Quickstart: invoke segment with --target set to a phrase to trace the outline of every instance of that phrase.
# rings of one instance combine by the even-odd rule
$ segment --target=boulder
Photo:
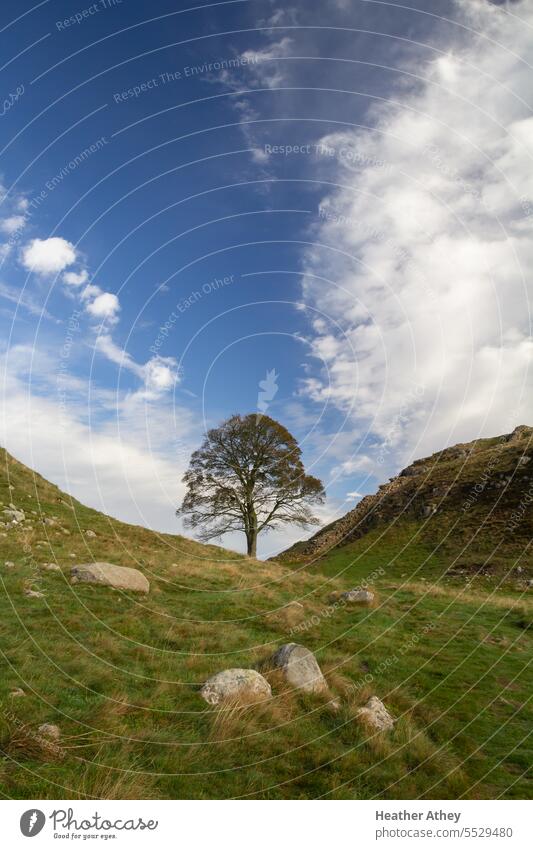
[[[92,529],[91,531],[90,529],[85,531],[85,534],[87,538],[96,538],[96,534]]]
[[[103,562],[76,565],[71,568],[71,583],[89,583],[113,587],[117,589],[128,590],[136,592],[148,593],[150,588],[149,582],[139,570],[128,567],[123,567]]]
[[[200,694],[208,704],[215,705],[236,699],[240,696],[255,701],[261,701],[271,697],[272,693],[270,685],[262,675],[255,670],[235,668],[222,671],[216,674],[207,680],[201,689]]]
[[[14,508],[9,509],[7,508],[3,510],[3,514],[11,521],[16,524],[25,520],[25,515],[23,511],[18,510]]]
[[[362,590],[355,589],[342,593],[341,600],[349,604],[370,604],[374,599],[374,593],[368,590]]]
[[[293,688],[313,693],[328,693],[328,687],[314,654],[303,646],[293,643],[289,643],[280,647],[270,659],[271,666],[281,671],[287,681]]]
[[[359,709],[358,716],[365,724],[374,730],[379,731],[388,730],[392,728],[394,724],[394,720],[381,700],[377,696],[372,696],[368,701],[365,706]]]

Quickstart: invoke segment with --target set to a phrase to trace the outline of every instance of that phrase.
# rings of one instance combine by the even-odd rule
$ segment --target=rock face
[[[273,667],[281,670],[288,683],[296,689],[314,693],[328,693],[327,683],[313,653],[303,646],[293,643],[289,643],[280,647],[271,658],[270,662]]]
[[[391,729],[394,724],[394,720],[381,700],[373,695],[368,701],[365,706],[358,710],[358,717],[367,725],[374,730],[381,731]]]
[[[237,669],[228,669],[218,673],[207,680],[200,691],[201,695],[208,704],[214,705],[233,700],[241,696],[252,701],[261,701],[271,697],[272,693],[270,685],[262,675],[253,669]]]
[[[355,589],[342,593],[341,598],[345,603],[352,604],[370,604],[374,599],[375,595],[371,591]]]
[[[90,583],[143,593],[148,593],[150,588],[149,582],[139,570],[128,567],[123,567],[103,562],[76,565],[71,568],[71,578],[73,583]]]

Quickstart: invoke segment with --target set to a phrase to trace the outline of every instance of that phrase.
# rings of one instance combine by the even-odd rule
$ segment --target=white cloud
[[[0,230],[6,234],[11,235],[15,233],[24,227],[26,220],[25,216],[21,215],[14,215],[1,220],[0,221]]]
[[[173,513],[185,493],[181,477],[187,466],[189,457],[199,439],[197,424],[192,413],[184,408],[174,409],[160,402],[153,405],[115,391],[101,394],[90,383],[57,371],[57,355],[29,347],[15,346],[0,358],[3,415],[0,419],[0,444],[22,461],[86,504],[125,521],[139,523],[161,531],[179,533],[181,528]],[[87,419],[87,405],[90,400],[90,415]]]
[[[98,286],[93,284],[88,284],[81,292],[80,297],[85,306],[86,312],[91,316],[109,324],[117,323],[118,319],[118,314],[120,310],[120,304],[118,296],[113,293],[105,292]]]
[[[89,301],[86,307],[87,312],[94,317],[101,319],[116,320],[117,314],[120,310],[120,305],[118,297],[114,293],[103,292],[97,295],[94,299]]]
[[[109,334],[102,334],[97,337],[95,345],[96,349],[119,367],[130,371],[143,381],[143,388],[136,394],[147,399],[153,399],[173,388],[179,380],[177,360],[171,357],[154,356],[146,364],[139,364],[123,349],[116,345]]]
[[[328,367],[329,379],[310,378],[303,389],[317,402],[328,400],[350,415],[352,426],[370,430],[384,466],[399,466],[413,453],[419,456],[454,442],[511,430],[517,422],[533,422],[533,396],[528,388],[532,349],[530,326],[533,202],[533,121],[527,107],[533,52],[533,7],[524,3],[514,4],[515,18],[495,6],[471,0],[457,4],[463,22],[498,40],[469,35],[467,42],[444,45],[445,55],[423,66],[416,56],[417,73],[428,79],[401,96],[400,104],[374,106],[370,114],[375,129],[337,132],[322,139],[336,154],[317,163],[330,180],[343,186],[324,196],[313,232],[317,242],[332,246],[330,250],[313,247],[305,252],[303,289],[306,302],[333,320],[315,328],[311,340],[315,355]],[[356,471],[351,460],[333,470],[342,475]],[[341,323],[346,333],[337,332],[333,321]],[[375,457],[369,460],[378,474]]]
[[[44,240],[36,238],[22,249],[22,264],[27,270],[43,275],[48,275],[58,273],[74,263],[77,257],[75,248],[70,242],[60,237],[52,237]]]
[[[360,493],[356,491],[353,491],[346,493],[346,498],[352,500],[363,498],[364,496]]]
[[[174,386],[178,379],[177,370],[177,363],[175,359],[171,357],[165,357],[157,356],[149,360],[143,368],[145,384],[146,390],[155,394],[169,390]]]
[[[89,275],[86,269],[83,269],[78,272],[70,271],[63,273],[62,279],[67,285],[75,287],[79,286],[85,283],[89,279]]]

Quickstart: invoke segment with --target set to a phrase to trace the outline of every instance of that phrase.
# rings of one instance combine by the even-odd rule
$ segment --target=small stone
[[[24,691],[21,688],[17,687],[8,694],[12,698],[23,697],[26,695]]]
[[[377,696],[372,696],[368,701],[364,707],[360,708],[357,715],[367,725],[374,730],[381,731],[391,729],[394,725],[394,720],[381,700]]]
[[[9,569],[10,569],[14,568],[15,564],[13,561],[5,561],[5,567]]]
[[[43,564],[42,568],[47,571],[60,572],[61,570],[60,566],[58,564],[54,563],[46,563],[48,564]]]
[[[96,538],[96,534],[95,532],[91,530],[87,530],[85,533],[86,537],[89,538]]]
[[[209,678],[202,687],[200,694],[208,704],[215,705],[242,697],[256,701],[261,701],[271,697],[272,693],[270,685],[262,675],[255,670],[235,668],[222,671]]]
[[[270,664],[281,671],[289,684],[296,689],[314,693],[328,693],[327,683],[313,653],[303,646],[293,643],[289,643],[280,647],[270,659]]]
[[[370,604],[374,599],[375,595],[371,591],[355,589],[342,593],[341,600],[349,604]]]
[[[44,597],[44,593],[28,588],[24,590],[24,594],[26,597],[33,598],[42,598]]]
[[[61,738],[61,733],[59,728],[57,725],[46,723],[39,726],[38,731],[41,735],[51,740],[57,741]]]

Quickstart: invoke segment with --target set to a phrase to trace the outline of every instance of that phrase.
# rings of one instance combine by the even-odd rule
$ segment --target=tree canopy
[[[209,430],[201,447],[192,454],[189,467],[183,478],[187,490],[182,504],[176,512],[184,517],[185,525],[199,531],[198,537],[206,541],[231,531],[244,531],[246,538],[248,555],[256,557],[258,533],[290,523],[303,527],[319,524],[319,520],[313,515],[311,505],[323,502],[325,494],[322,482],[317,478],[306,474],[301,458],[301,451],[295,439],[284,426],[266,415],[255,414],[233,415],[217,427]]]

